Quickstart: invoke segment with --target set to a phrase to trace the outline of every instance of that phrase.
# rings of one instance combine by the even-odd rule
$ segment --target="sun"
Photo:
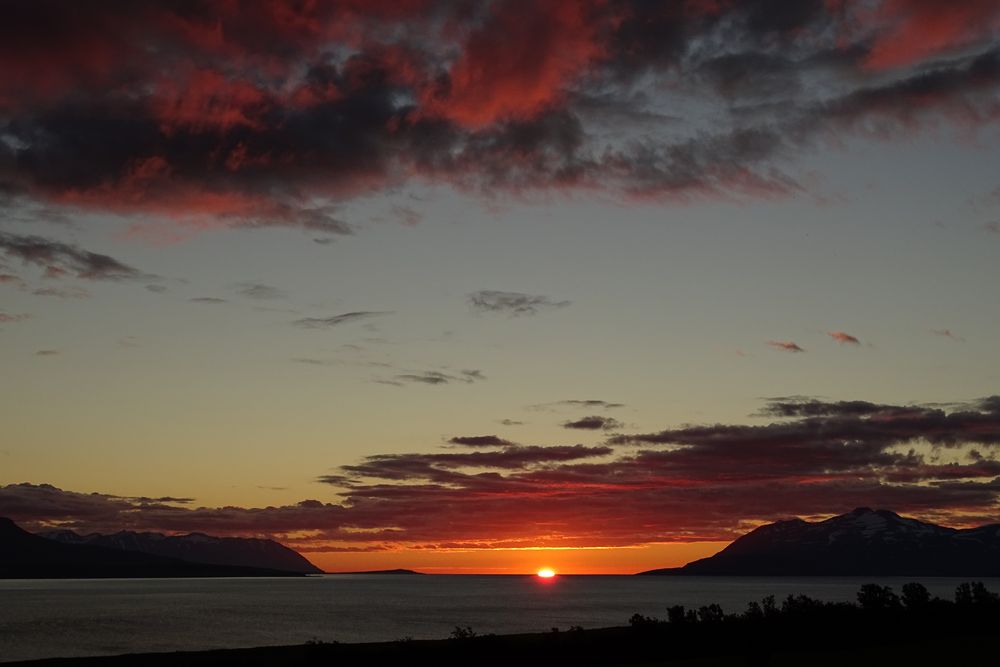
[[[551,578],[555,576],[556,572],[550,568],[546,567],[538,570],[536,575],[541,578]]]

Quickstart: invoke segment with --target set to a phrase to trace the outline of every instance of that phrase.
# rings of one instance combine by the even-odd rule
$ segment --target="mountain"
[[[168,536],[157,533],[141,533],[124,531],[108,535],[94,534],[83,536],[68,530],[43,532],[38,535],[63,544],[95,546],[131,552],[138,552],[188,561],[218,565],[262,568],[304,574],[319,574],[323,572],[297,552],[273,540],[250,538],[215,537],[197,533],[174,536]]]
[[[9,519],[0,518],[0,578],[107,578],[146,577],[235,577],[258,576],[300,576],[294,573],[279,570],[198,563],[144,553],[83,544],[68,544],[26,532]]]
[[[890,511],[859,508],[849,513],[819,522],[811,522],[795,519],[764,525],[739,538],[714,556],[692,562],[680,568],[660,569],[639,573],[645,575],[659,575],[862,576],[1000,576],[1000,524],[960,530],[902,517]]]

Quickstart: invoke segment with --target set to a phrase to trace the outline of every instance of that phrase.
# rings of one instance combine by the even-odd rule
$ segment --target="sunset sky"
[[[959,527],[1000,521],[1000,7],[996,0],[561,0],[107,1],[14,0],[3,4],[0,38],[0,512],[32,530],[59,525],[85,532],[123,529],[274,537],[330,571],[406,567],[432,572],[526,572],[545,565],[564,572],[633,572],[707,556],[756,524],[792,516],[818,519],[866,505]]]

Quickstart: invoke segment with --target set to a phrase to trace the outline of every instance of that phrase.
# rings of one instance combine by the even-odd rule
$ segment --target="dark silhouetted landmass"
[[[366,575],[422,575],[426,574],[412,570],[406,569],[389,569],[387,570],[375,570],[365,571],[343,572],[337,572],[332,574],[343,574]]]
[[[26,532],[9,519],[0,518],[0,578],[118,578],[141,577],[234,577],[257,576],[301,576],[295,573],[279,570],[198,563],[133,551],[128,551],[84,544],[68,544],[45,538]]]
[[[816,523],[795,519],[762,526],[736,540],[716,555],[690,563],[680,568],[660,569],[639,573],[645,575],[726,575],[791,576],[938,576],[981,577],[1000,576],[1000,524],[962,530],[940,526],[902,517],[890,511],[859,508],[849,513]]]
[[[199,533],[174,536],[167,536],[157,533],[141,533],[124,531],[108,535],[94,534],[83,536],[69,530],[42,532],[40,536],[66,544],[95,546],[149,554],[194,562],[217,565],[260,568],[293,572],[301,574],[319,574],[323,572],[297,552],[273,540],[251,538],[215,537]]]
[[[849,664],[853,667],[995,664],[996,654],[996,628],[1000,622],[1000,597],[978,582],[959,585],[954,602],[930,597],[926,588],[916,582],[903,586],[899,594],[890,588],[872,584],[861,587],[857,604],[824,602],[804,596],[789,596],[779,603],[771,596],[750,604],[743,614],[725,614],[716,603],[689,610],[681,606],[666,607],[667,620],[634,614],[628,626],[587,630],[577,627],[543,633],[500,636],[482,635],[469,626],[457,626],[449,639],[416,641],[405,637],[393,642],[355,644],[315,641],[305,645],[31,661],[9,664],[60,667],[102,667],[137,664],[147,667],[197,667],[223,665],[434,665],[439,667],[591,665],[641,667],[664,664],[679,667],[716,667],[736,665],[839,666]]]

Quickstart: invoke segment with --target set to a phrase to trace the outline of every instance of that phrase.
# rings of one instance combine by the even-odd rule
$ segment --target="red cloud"
[[[122,530],[199,531],[228,535],[273,535],[310,551],[410,548],[594,547],[728,539],[739,533],[743,521],[766,521],[797,514],[804,516],[838,513],[854,506],[877,505],[962,526],[994,511],[1000,488],[992,479],[1000,473],[995,451],[1000,442],[1000,396],[945,411],[928,405],[893,406],[859,401],[825,402],[803,399],[772,402],[765,412],[783,419],[763,426],[723,425],[691,426],[651,433],[617,436],[606,447],[508,447],[477,452],[375,455],[321,479],[339,490],[342,502],[306,501],[278,508],[195,507],[181,499],[130,498],[63,491],[50,486],[25,484],[0,487],[0,512],[32,528],[61,525],[85,532]],[[908,445],[919,440],[938,447],[934,456],[925,456]]]
[[[842,344],[860,345],[860,340],[854,336],[842,331],[827,332],[827,335],[831,337],[835,341]]]
[[[908,65],[930,56],[966,45],[989,36],[1000,27],[1000,4],[994,0],[963,0],[956,2],[945,0],[884,0],[876,13],[876,18],[887,26],[876,39],[867,58],[867,66],[874,68],[887,68]]]
[[[805,352],[804,349],[794,342],[790,341],[785,341],[769,340],[766,344],[776,349],[788,352],[798,353]]]
[[[595,6],[601,2],[567,2],[560,0],[517,0],[494,5],[494,12],[484,26],[470,34],[460,56],[450,69],[447,90],[443,95],[428,89],[424,98],[428,111],[446,116],[465,126],[476,128],[504,119],[529,117],[559,100],[569,83],[586,70],[589,64],[605,54],[605,47],[601,42],[605,19],[598,19]]]

